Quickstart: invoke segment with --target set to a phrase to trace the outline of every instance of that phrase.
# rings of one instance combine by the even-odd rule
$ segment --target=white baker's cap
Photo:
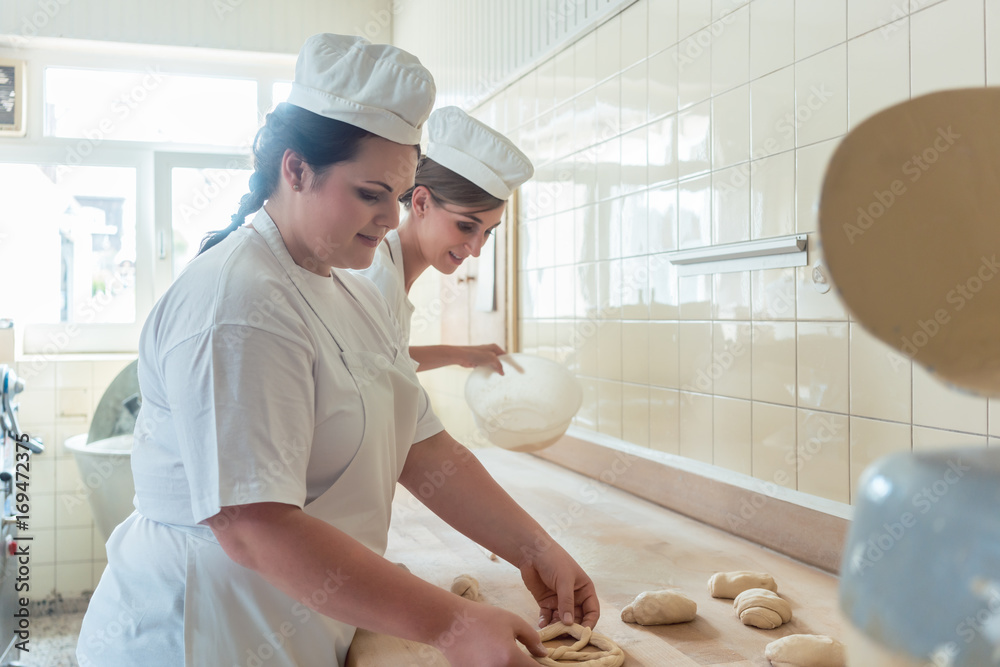
[[[468,180],[498,199],[507,200],[514,190],[533,176],[533,167],[530,161],[510,140],[481,122],[473,118],[457,107],[450,106],[434,110],[428,121],[428,136],[427,157]]]
[[[296,64],[294,81],[287,102],[322,116],[348,123],[400,144],[419,144],[423,125],[433,106],[436,90],[432,75],[413,55],[390,45],[374,44],[361,37],[325,33],[311,36],[302,46]]]

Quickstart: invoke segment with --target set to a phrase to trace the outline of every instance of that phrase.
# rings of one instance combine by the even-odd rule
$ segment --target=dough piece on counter
[[[484,599],[480,593],[480,589],[479,582],[470,575],[465,574],[455,577],[450,591],[462,597],[481,603]]]
[[[800,634],[784,637],[768,644],[765,649],[765,656],[770,662],[773,667],[846,667],[845,648],[843,644],[827,636]]]
[[[777,586],[772,576],[765,573],[746,571],[716,572],[708,581],[708,587],[710,594],[713,598],[724,598],[733,599],[744,591],[753,588],[762,588],[777,593]]]
[[[734,607],[737,614],[744,624],[764,629],[774,629],[791,620],[792,614],[789,603],[770,590],[762,588],[752,588],[741,593],[734,599]]]
[[[624,653],[620,647],[607,637],[579,624],[568,626],[558,622],[539,630],[540,641],[548,641],[564,635],[569,635],[579,640],[575,644],[549,649],[548,657],[533,657],[538,663],[547,667],[563,667],[567,664],[583,667],[622,667],[625,658]],[[581,651],[589,644],[601,650],[597,652],[585,652]],[[557,662],[558,659],[567,662]]]
[[[697,610],[697,603],[681,592],[667,590],[641,592],[633,602],[622,609],[621,615],[622,621],[644,625],[652,625],[671,624],[687,622],[694,620]]]

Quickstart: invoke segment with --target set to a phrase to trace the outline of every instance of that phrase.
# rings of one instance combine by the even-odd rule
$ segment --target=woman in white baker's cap
[[[136,426],[132,456],[136,511],[117,527],[107,545],[108,563],[86,614],[78,646],[80,667],[189,666],[325,667],[342,665],[356,626],[439,645],[454,665],[535,665],[518,641],[542,656],[537,633],[515,613],[464,599],[423,581],[384,559],[392,496],[397,480],[458,529],[517,566],[539,605],[543,623],[566,616],[593,626],[600,614],[592,582],[571,557],[503,492],[474,458],[443,431],[417,381],[385,301],[369,281],[345,269],[367,267],[384,235],[399,224],[398,198],[412,187],[421,127],[432,107],[435,90],[430,74],[408,53],[353,37],[318,34],[302,47],[290,100],[269,115],[254,144],[255,169],[250,190],[229,228],[213,235],[151,311],[140,338],[139,379],[143,402]],[[456,617],[468,631],[452,633]]]
[[[502,220],[507,200],[517,188],[533,175],[532,163],[509,139],[455,106],[435,110],[429,117],[427,152],[417,166],[414,186],[401,199],[408,213],[398,229],[387,234],[370,268],[362,272],[376,284],[394,310],[405,340],[409,340],[410,322],[414,308],[407,296],[413,283],[430,266],[443,274],[452,274],[470,256],[476,257]],[[470,367],[486,365],[503,372],[498,356],[505,351],[495,344],[466,346],[412,346],[409,351],[420,372],[452,364]]]

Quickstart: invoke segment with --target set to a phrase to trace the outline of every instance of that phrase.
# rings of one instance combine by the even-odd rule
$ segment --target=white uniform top
[[[341,511],[356,517],[367,508],[348,507],[355,500],[385,506],[396,480],[374,477],[391,468],[399,471],[408,446],[444,430],[408,364],[404,367],[416,395],[398,403],[388,392],[378,405],[365,405],[360,394],[382,380],[402,352],[393,317],[374,284],[345,270],[334,270],[334,278],[324,278],[293,265],[270,218],[261,210],[251,227],[239,228],[215,248],[193,260],[156,304],[144,325],[140,341],[139,376],[143,404],[137,420],[132,458],[137,512],[116,529],[108,544],[109,563],[89,607],[78,647],[80,665],[194,665],[217,659],[243,665],[245,645],[230,640],[242,630],[256,650],[260,627],[269,627],[276,613],[301,613],[262,581],[237,582],[257,575],[233,564],[222,552],[209,527],[198,524],[227,506],[261,502],[322,505],[322,517],[336,526]],[[371,438],[382,421],[392,421],[393,404],[410,406],[394,418],[413,439],[398,446],[388,437]],[[282,651],[267,664],[314,664],[300,656],[309,648],[283,642]],[[364,523],[383,536],[388,524],[388,507],[376,507]],[[323,626],[314,632],[293,617],[296,639],[325,638]],[[347,367],[348,359],[360,357],[378,362],[367,368]],[[395,468],[369,464],[373,451],[379,460],[398,460]],[[332,493],[350,465],[351,476],[342,493]],[[289,607],[253,609],[264,600]],[[383,492],[366,496],[367,489],[378,485]],[[208,588],[233,584],[221,593]],[[219,595],[232,595],[230,602],[220,602]],[[209,645],[221,655],[208,657]],[[334,660],[347,650],[341,643]],[[358,452],[364,437],[368,450]],[[340,633],[349,640],[352,628]],[[202,628],[205,617],[216,619]]]
[[[385,298],[398,322],[399,329],[403,337],[400,344],[408,346],[411,327],[411,319],[415,309],[406,292],[402,249],[398,230],[390,230],[386,235],[383,243],[379,245],[372,264],[369,268],[354,272],[366,277],[372,281]]]
[[[143,399],[132,458],[137,508],[144,516],[164,523],[194,525],[218,513],[222,506],[271,501],[303,506],[331,486],[355,455],[365,424],[356,384],[340,359],[340,350],[313,309],[326,308],[341,328],[347,349],[394,354],[403,347],[383,298],[370,282],[346,270],[334,270],[344,286],[296,266],[322,301],[308,304],[275,264],[270,250],[256,231],[245,226],[232,233],[223,249],[214,249],[191,264],[155,306],[144,327],[140,344],[140,388]],[[415,443],[443,430],[423,391]]]

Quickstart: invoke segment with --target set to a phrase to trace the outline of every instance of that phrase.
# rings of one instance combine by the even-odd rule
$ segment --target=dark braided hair
[[[286,150],[290,149],[301,156],[319,178],[333,165],[353,160],[360,148],[362,140],[375,135],[368,131],[347,123],[322,116],[291,104],[282,103],[266,116],[265,124],[258,130],[253,143],[254,171],[249,181],[250,192],[242,197],[239,208],[228,228],[208,233],[203,239],[199,250],[200,254],[218,244],[244,223],[246,217],[260,209],[277,188],[282,160]]]

